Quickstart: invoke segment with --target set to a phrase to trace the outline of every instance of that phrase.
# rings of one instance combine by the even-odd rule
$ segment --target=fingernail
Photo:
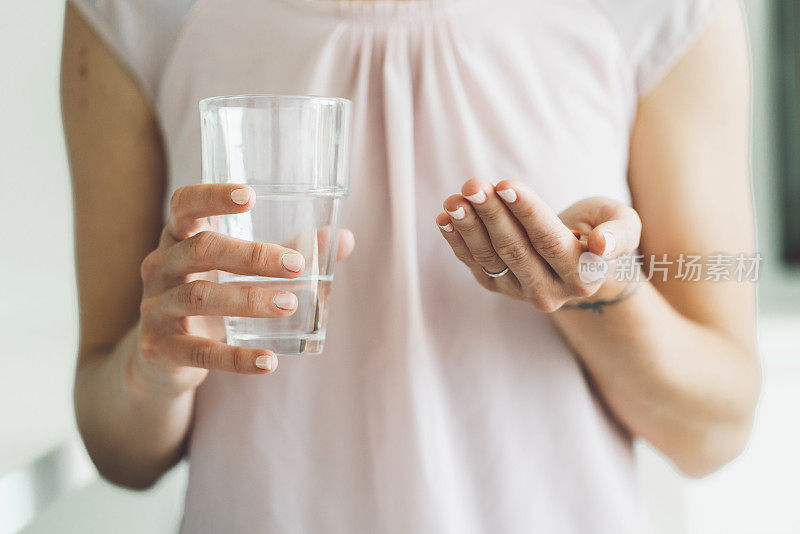
[[[474,194],[469,196],[465,196],[466,199],[475,204],[481,204],[485,202],[487,197],[483,190],[479,190],[478,192]]]
[[[445,225],[439,225],[439,226],[443,231],[448,232],[448,233],[453,231],[453,225],[450,223],[449,223]]]
[[[297,253],[284,253],[281,259],[282,265],[288,270],[294,272],[298,272],[302,270],[304,262],[303,256]]]
[[[273,301],[276,307],[285,310],[294,310],[297,306],[297,297],[292,293],[278,293],[273,297]]]
[[[460,220],[464,218],[466,214],[465,210],[462,205],[462,207],[460,207],[456,210],[451,212],[452,211],[447,211],[447,212],[452,218],[456,220]]]
[[[255,363],[256,367],[269,371],[273,371],[277,366],[277,357],[273,354],[260,356],[256,358]]]
[[[603,234],[605,241],[605,247],[602,255],[607,256],[611,254],[614,250],[616,245],[616,241],[614,235],[609,232],[604,232]]]
[[[514,203],[517,199],[517,195],[514,189],[504,189],[506,190],[496,191],[499,196],[507,203]]]
[[[242,205],[247,204],[251,197],[251,189],[247,188],[240,188],[232,191],[230,195],[232,201],[237,204]]]

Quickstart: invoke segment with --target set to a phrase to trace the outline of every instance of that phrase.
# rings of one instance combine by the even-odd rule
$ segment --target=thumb
[[[614,259],[628,254],[639,246],[641,234],[641,221],[636,211],[626,205],[620,205],[611,215],[609,219],[597,225],[589,234],[587,243],[589,251],[606,259]]]

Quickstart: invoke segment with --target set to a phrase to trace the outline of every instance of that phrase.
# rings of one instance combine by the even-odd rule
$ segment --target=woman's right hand
[[[277,356],[269,350],[229,346],[221,341],[224,337],[223,316],[274,318],[291,316],[297,307],[297,298],[292,292],[268,290],[257,286],[225,285],[215,282],[214,269],[237,274],[287,278],[299,277],[304,268],[304,257],[294,250],[275,244],[245,241],[211,231],[207,216],[242,213],[252,208],[256,196],[250,187],[234,184],[204,184],[181,187],[172,196],[170,218],[162,232],[158,248],[149,254],[140,265],[143,284],[137,354],[127,373],[136,386],[179,394],[198,387],[211,369],[244,374],[268,374],[277,368]]]

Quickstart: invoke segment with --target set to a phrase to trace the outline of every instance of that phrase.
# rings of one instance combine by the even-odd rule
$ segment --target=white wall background
[[[0,0],[0,187],[3,206],[0,212],[0,393],[0,473],[62,439],[70,424],[70,381],[77,339],[76,304],[72,249],[71,199],[61,129],[58,93],[58,71],[62,4],[56,0],[16,1]]]
[[[71,384],[77,335],[76,302],[73,265],[71,203],[58,100],[58,76],[63,0],[0,0],[0,118],[0,189],[4,205],[0,215],[0,477],[26,465],[52,447],[76,439],[71,404]],[[656,531],[665,534],[784,534],[800,532],[800,459],[800,364],[795,333],[800,330],[800,319],[786,312],[800,313],[797,297],[800,286],[797,275],[770,268],[763,290],[762,344],[765,367],[765,385],[756,430],[748,451],[728,468],[703,481],[686,481],[646,447],[641,448],[641,476]],[[25,530],[28,534],[104,532],[173,532],[180,512],[185,470],[180,468],[147,494],[117,489],[95,478],[51,505]],[[757,186],[762,242],[770,260],[772,247],[771,204],[776,193],[772,153],[770,84],[773,76],[767,54],[771,30],[766,16],[770,0],[746,0],[753,44],[756,77],[754,174]]]

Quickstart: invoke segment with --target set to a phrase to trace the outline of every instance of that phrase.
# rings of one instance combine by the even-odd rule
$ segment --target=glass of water
[[[298,251],[305,257],[305,268],[300,277],[291,279],[236,275],[219,271],[219,283],[265,287],[274,291],[291,291],[297,296],[298,306],[294,314],[284,318],[224,317],[227,339],[230,345],[269,349],[279,355],[320,354],[323,349],[329,297],[337,253],[339,222],[343,199],[348,195],[349,149],[351,102],[345,99],[303,96],[258,95],[242,95],[204,99],[200,103],[202,146],[202,183],[233,183],[251,185],[257,195],[254,207],[245,213],[212,217],[214,230],[239,239],[279,244]]]

